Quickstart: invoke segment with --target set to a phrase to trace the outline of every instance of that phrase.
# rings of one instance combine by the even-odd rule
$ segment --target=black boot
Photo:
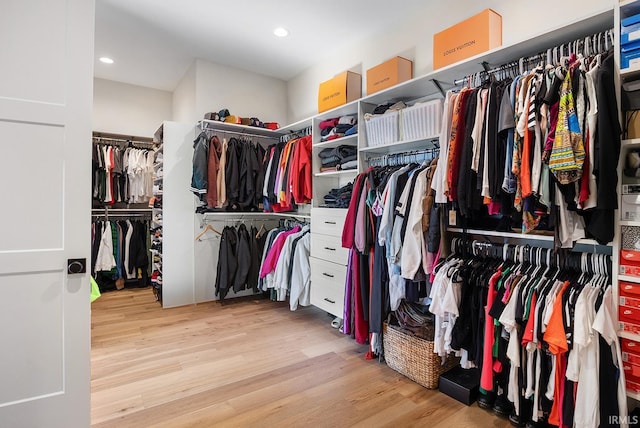
[[[493,410],[495,414],[501,417],[508,418],[514,408],[512,403],[507,399],[505,394],[502,394],[497,397],[493,406]]]
[[[479,407],[483,409],[488,410],[492,409],[495,401],[496,396],[495,393],[490,391],[485,394],[482,393],[478,394],[477,402],[478,406]]]

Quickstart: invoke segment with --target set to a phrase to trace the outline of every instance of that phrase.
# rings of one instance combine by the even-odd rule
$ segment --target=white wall
[[[404,23],[392,23],[386,28],[381,30],[380,34],[362,42],[342,48],[333,47],[331,58],[321,62],[300,74],[287,82],[287,114],[289,123],[317,114],[317,95],[319,83],[328,79],[345,70],[350,70],[362,73],[363,79],[363,96],[366,85],[366,70],[396,55],[404,56],[414,61],[414,76],[420,76],[432,70],[432,48],[433,34],[442,30],[487,8],[491,8],[502,16],[503,36],[503,45],[509,45],[525,40],[604,10],[611,9],[613,0],[568,0],[563,2],[552,0],[539,0],[535,2],[520,0],[455,0],[443,2],[425,2],[424,13],[419,16],[407,17]]]
[[[173,120],[177,122],[190,123],[195,123],[196,119],[203,118],[196,115],[196,61],[194,61],[178,84],[173,93]]]
[[[197,62],[196,96],[196,109],[197,119],[202,119],[206,112],[218,111],[226,107],[231,114],[243,117],[256,117],[265,122],[277,122],[283,127],[287,122],[287,108],[286,83],[281,80],[255,73],[213,63],[198,58]]]
[[[165,91],[103,79],[94,78],[93,124],[93,131],[99,131],[145,137],[152,137],[155,131],[164,120],[172,120],[172,92]]]
[[[256,117],[264,122],[277,122],[282,126],[287,125],[287,95],[286,82],[256,73],[214,63],[200,59],[196,59],[180,81],[173,94],[173,120],[186,123],[194,123],[198,120],[203,119],[205,113],[219,111],[224,108],[228,109],[231,114],[243,117]]]

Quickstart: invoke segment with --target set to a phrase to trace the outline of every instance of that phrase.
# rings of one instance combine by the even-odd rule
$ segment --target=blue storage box
[[[640,13],[632,16],[625,18],[621,20],[620,38],[620,42],[624,47],[624,45],[635,41],[640,40]]]
[[[640,67],[640,49],[636,48],[637,49],[628,49],[627,48],[625,52],[625,47],[621,47],[621,64],[619,68],[624,69],[632,67]]]

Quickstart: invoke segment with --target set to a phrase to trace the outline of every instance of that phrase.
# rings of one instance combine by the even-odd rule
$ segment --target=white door
[[[90,326],[89,279],[86,274],[67,274],[67,259],[90,257],[90,181],[94,8],[94,0],[0,0],[0,427],[87,427],[90,423]]]

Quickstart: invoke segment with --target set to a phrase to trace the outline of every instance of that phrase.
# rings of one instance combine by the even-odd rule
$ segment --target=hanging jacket
[[[205,132],[201,132],[198,137],[194,140],[193,145],[194,148],[192,164],[193,162],[191,186],[191,191],[198,196],[202,198],[207,193],[208,181],[207,183],[208,175],[208,147],[209,145],[207,136]]]
[[[248,287],[246,287],[248,275],[251,269],[251,255],[250,236],[245,224],[240,224],[237,231],[237,239],[236,252],[237,268],[235,277],[233,283],[233,289],[235,293],[243,290]]]
[[[220,300],[224,300],[228,293],[229,289],[233,287],[235,277],[238,264],[236,257],[237,234],[234,227],[227,226],[223,229],[220,241],[220,246],[215,285],[215,295],[219,296]]]

